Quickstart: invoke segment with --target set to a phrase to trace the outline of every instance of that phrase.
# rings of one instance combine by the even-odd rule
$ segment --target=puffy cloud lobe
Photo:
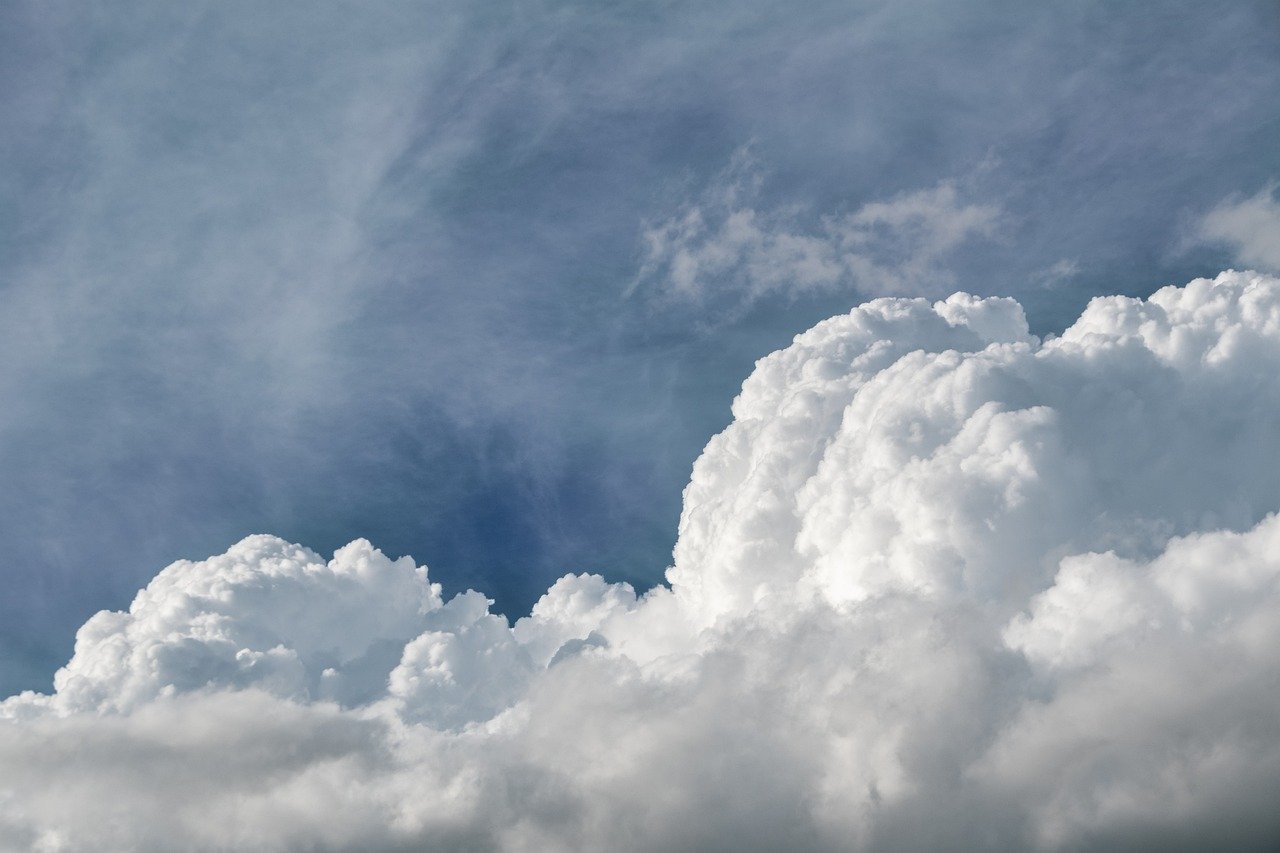
[[[198,848],[685,849],[871,849],[1120,847],[1156,840],[1170,845],[1263,847],[1280,837],[1272,803],[1280,793],[1280,519],[1280,487],[1272,462],[1280,417],[1280,279],[1227,272],[1143,299],[1099,298],[1062,336],[1037,341],[1010,299],[877,300],[819,325],[758,364],[734,405],[734,423],[709,443],[690,480],[669,584],[643,595],[594,575],[565,576],[514,626],[475,591],[445,600],[422,569],[354,542],[329,561],[270,537],[251,537],[218,558],[166,568],[125,613],[101,613],[87,623],[52,695],[8,699],[0,729],[0,841],[40,849],[161,849],[176,836]]]
[[[128,711],[161,696],[207,688],[261,687],[277,694],[302,699],[319,698],[321,685],[334,690],[347,666],[364,660],[382,642],[402,643],[413,635],[425,614],[442,608],[439,585],[428,584],[426,573],[406,557],[393,562],[361,540],[342,548],[327,563],[313,552],[268,536],[251,536],[221,555],[198,563],[180,561],[165,569],[136,597],[128,612],[100,612],[78,631],[75,656],[55,677],[54,707],[63,712],[90,710]]]
[[[399,702],[405,717],[420,719],[442,727],[463,725],[477,718],[486,719],[507,708],[523,691],[532,667],[530,657],[515,640],[505,619],[487,612],[491,601],[472,591],[458,596],[434,616],[450,617],[406,644],[400,663],[389,675],[388,693]]]
[[[829,460],[843,454],[842,437],[860,426],[849,418],[857,405],[868,399],[877,419],[891,416],[885,401],[871,396],[878,380],[908,355],[926,357],[923,347],[932,348],[959,362],[958,352],[983,350],[991,343],[1029,340],[1021,308],[1011,300],[979,300],[959,294],[933,308],[926,300],[878,300],[845,316],[829,320],[797,338],[791,347],[761,360],[733,407],[734,423],[708,445],[685,492],[685,506],[670,581],[701,619],[741,612],[774,589],[788,589],[803,579],[814,562],[796,552],[796,543],[806,519],[797,502]],[[901,429],[918,432],[926,423],[915,410],[898,423],[872,431],[871,441],[899,442]],[[851,478],[860,476],[874,460],[862,457],[856,471],[834,470]],[[917,405],[916,390],[903,385],[905,404]],[[836,523],[842,525],[852,516],[842,508]],[[885,462],[895,468],[901,460],[894,456]],[[897,391],[892,373],[887,384]]]
[[[568,641],[584,640],[616,614],[625,613],[634,607],[636,599],[635,592],[629,584],[609,584],[599,575],[580,574],[561,577],[534,606],[530,616],[520,619],[514,626],[514,635],[540,665],[547,665]]]
[[[62,715],[83,711],[128,712],[161,698],[197,691],[250,688],[302,702],[325,700],[351,707],[386,697],[408,718],[427,720],[446,729],[494,716],[514,702],[537,661],[542,666],[567,641],[585,639],[610,611],[635,602],[629,586],[609,586],[598,576],[563,577],[513,633],[504,617],[489,613],[490,600],[471,590],[444,602],[439,585],[428,582],[427,571],[407,557],[392,561],[362,539],[340,549],[328,563],[311,551],[271,536],[248,536],[224,554],[201,562],[180,561],[163,570],[135,599],[128,612],[99,612],[80,629],[73,659],[54,676],[56,692],[50,698],[28,694],[9,703],[10,712],[25,716],[40,707]]]

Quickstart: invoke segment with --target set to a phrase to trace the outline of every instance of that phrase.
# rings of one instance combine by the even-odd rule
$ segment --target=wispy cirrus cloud
[[[708,305],[734,313],[771,294],[794,297],[825,291],[843,291],[864,295],[946,292],[956,281],[946,262],[951,254],[969,241],[994,238],[1002,213],[998,204],[974,200],[954,179],[865,204],[850,213],[817,215],[804,205],[764,206],[759,196],[767,175],[748,148],[738,150],[727,168],[696,197],[683,203],[670,217],[649,224],[642,233],[643,264],[628,293],[641,291],[659,299]]]

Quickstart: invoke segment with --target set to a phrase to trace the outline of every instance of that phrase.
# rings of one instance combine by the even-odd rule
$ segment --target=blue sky
[[[95,610],[121,607],[165,563],[219,552],[249,532],[270,532],[327,552],[358,536],[431,565],[433,580],[482,589],[517,616],[561,573],[590,569],[646,587],[667,567],[689,467],[709,436],[729,422],[729,403],[754,362],[818,320],[884,293],[941,297],[954,290],[1018,296],[1038,333],[1062,329],[1096,293],[1142,294],[1231,264],[1227,246],[1203,240],[1202,217],[1226,201],[1263,194],[1280,175],[1280,13],[1274,3],[818,3],[220,4],[11,2],[0,14],[0,538],[0,688],[44,687],[70,653],[73,631]]]

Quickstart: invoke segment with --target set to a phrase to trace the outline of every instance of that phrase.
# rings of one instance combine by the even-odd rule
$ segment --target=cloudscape
[[[0,178],[0,654],[0,850],[561,851],[1272,850],[1280,839],[1280,413],[1280,15],[1271,3],[1043,6],[995,2],[371,4],[173,6],[132,0],[93,7],[19,2],[0,14],[0,145],[10,166]]]

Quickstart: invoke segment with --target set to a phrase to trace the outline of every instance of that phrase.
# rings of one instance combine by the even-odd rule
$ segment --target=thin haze
[[[700,447],[730,420],[729,403],[753,362],[817,321],[881,293],[940,296],[955,289],[1020,297],[1035,331],[1062,330],[1096,293],[1142,293],[1219,269],[1257,243],[1280,167],[1280,16],[1274,2],[1052,5],[1016,2],[698,3],[75,3],[16,1],[0,7],[0,538],[0,692],[47,685],[70,655],[73,630],[98,608],[120,608],[166,562],[221,552],[249,532],[270,532],[326,552],[358,536],[426,563],[452,589],[477,586],[517,617],[563,572],[591,570],[647,588],[670,562],[683,486]]]

